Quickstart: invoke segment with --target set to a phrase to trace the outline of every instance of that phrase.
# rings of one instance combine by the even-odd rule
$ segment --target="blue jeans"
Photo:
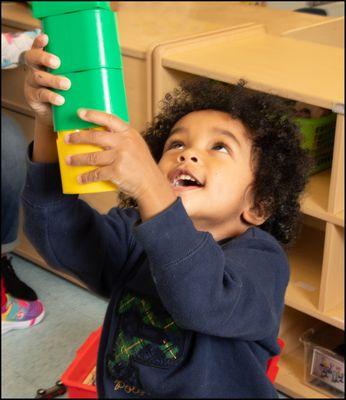
[[[18,244],[19,209],[20,203],[20,196],[25,182],[26,172],[26,151],[28,144],[19,125],[11,118],[2,111],[1,132],[1,216],[2,220],[1,225],[1,254],[12,251]]]

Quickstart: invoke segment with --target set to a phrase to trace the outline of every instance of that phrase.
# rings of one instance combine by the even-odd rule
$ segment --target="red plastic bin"
[[[89,337],[79,349],[78,348],[76,357],[61,377],[61,380],[67,388],[68,398],[97,398],[96,386],[92,385],[88,385],[83,383],[87,377],[96,365],[99,344],[102,330],[102,326],[88,336]]]
[[[283,349],[285,344],[284,343],[282,339],[278,338],[277,341],[280,347],[280,353],[269,360],[267,366],[267,376],[271,382],[273,385],[274,383],[279,369],[278,365],[277,365],[281,355]]]
[[[77,351],[77,356],[64,373],[61,378],[62,381],[67,388],[68,398],[97,398],[96,386],[88,385],[83,383],[88,375],[96,365],[98,349],[102,330],[102,326],[101,326],[89,336],[85,342]],[[268,362],[267,369],[267,375],[270,381],[274,384],[279,368],[277,365],[282,351],[284,347],[284,343],[279,337],[277,340],[280,347],[280,354],[271,358]]]

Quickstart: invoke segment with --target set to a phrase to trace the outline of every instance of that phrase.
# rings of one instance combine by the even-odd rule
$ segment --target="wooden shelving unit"
[[[249,88],[312,104],[334,110],[338,115],[335,136],[332,168],[312,176],[301,202],[302,210],[305,215],[304,226],[296,244],[288,254],[291,267],[291,277],[285,300],[286,305],[279,335],[286,345],[279,365],[280,369],[276,382],[276,388],[290,396],[302,398],[325,398],[322,394],[303,383],[303,348],[298,338],[304,331],[319,321],[344,331],[344,96],[344,61],[344,18],[332,18],[225,2],[182,2],[179,7],[168,2],[119,2],[117,4],[120,37],[131,124],[139,131],[157,113],[159,100],[184,79],[196,76],[205,76],[232,84],[243,78],[247,80]],[[23,95],[24,71],[20,68],[2,73],[2,107],[22,125],[28,140],[32,139],[34,122],[33,114],[26,104]],[[30,30],[39,26],[39,21],[35,20],[24,3],[2,3],[2,25],[4,31]],[[103,214],[118,203],[116,195],[112,192],[80,196]],[[52,271],[22,234],[22,243],[17,253]],[[63,277],[81,285],[77,279],[58,273]]]
[[[330,170],[326,170],[319,173],[311,177],[306,189],[305,193],[301,206],[304,213],[312,216],[317,218],[321,218],[326,221],[332,222],[343,226],[344,222],[342,218],[338,218],[338,217],[328,212],[328,202],[330,182]]]
[[[319,320],[297,311],[293,308],[286,306],[281,324],[280,336],[285,342],[285,350],[280,360],[279,367],[279,374],[276,381],[276,388],[281,391],[294,398],[326,398],[328,397],[304,384],[303,380],[304,372],[304,346],[300,343],[299,338],[303,332],[316,324]]]
[[[153,104],[154,115],[158,110],[158,102],[166,92],[177,86],[182,80],[197,76],[205,76],[234,85],[241,78],[245,79],[250,89],[271,93],[283,97],[330,109],[338,113],[335,134],[333,162],[331,168],[312,176],[301,201],[302,212],[315,221],[316,228],[305,224],[295,246],[288,253],[291,269],[291,276],[285,299],[286,307],[279,336],[287,343],[280,362],[280,368],[275,387],[292,397],[321,398],[326,396],[304,384],[304,352],[298,336],[319,321],[344,331],[344,185],[343,181],[344,155],[344,99],[343,95],[344,79],[344,50],[338,43],[333,46],[333,36],[329,38],[329,44],[319,44],[317,39],[303,41],[304,29],[299,32],[299,38],[292,38],[288,35],[276,36],[269,34],[263,25],[254,24],[216,33],[207,37],[189,38],[183,43],[159,46],[153,54],[154,75]],[[321,28],[321,37],[326,28],[326,23],[314,27],[315,34]],[[340,19],[336,19],[336,29],[340,30]]]

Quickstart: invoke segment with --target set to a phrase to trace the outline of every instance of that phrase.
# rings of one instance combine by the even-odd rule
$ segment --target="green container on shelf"
[[[333,150],[336,119],[336,114],[332,113],[318,118],[309,118],[295,117],[294,121],[299,128],[303,138],[302,147],[308,150],[313,159],[315,164],[311,172],[313,174],[321,171],[330,168],[332,160]]]
[[[110,2],[106,1],[42,1],[33,1],[29,3],[32,9],[32,13],[35,18],[40,19],[50,16],[64,14],[79,11],[91,9],[104,9],[111,10],[110,6]]]
[[[96,126],[94,124],[81,120],[76,113],[79,108],[86,108],[95,109],[116,115],[127,122],[129,121],[126,99],[126,95],[122,69],[116,69],[101,68],[73,73],[64,74],[71,82],[71,87],[68,91],[56,90],[56,92],[65,98],[65,103],[60,106],[52,106],[54,127],[55,131],[60,131],[76,129],[83,129]]]
[[[48,69],[49,73],[60,75],[70,72],[104,67],[109,68],[122,68],[122,63],[121,52],[118,37],[117,23],[116,14],[111,11],[100,9],[96,9],[47,17],[42,20],[42,25],[43,31],[53,40],[49,40],[45,50],[59,57],[61,61],[60,67],[56,69]]]

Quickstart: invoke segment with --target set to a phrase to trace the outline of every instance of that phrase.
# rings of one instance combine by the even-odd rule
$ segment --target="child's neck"
[[[224,223],[212,224],[208,221],[203,221],[192,219],[192,221],[196,229],[199,231],[209,232],[213,237],[216,242],[224,241],[226,239],[230,239],[238,236],[245,232],[250,226],[243,223],[241,221],[232,223],[228,222]]]

